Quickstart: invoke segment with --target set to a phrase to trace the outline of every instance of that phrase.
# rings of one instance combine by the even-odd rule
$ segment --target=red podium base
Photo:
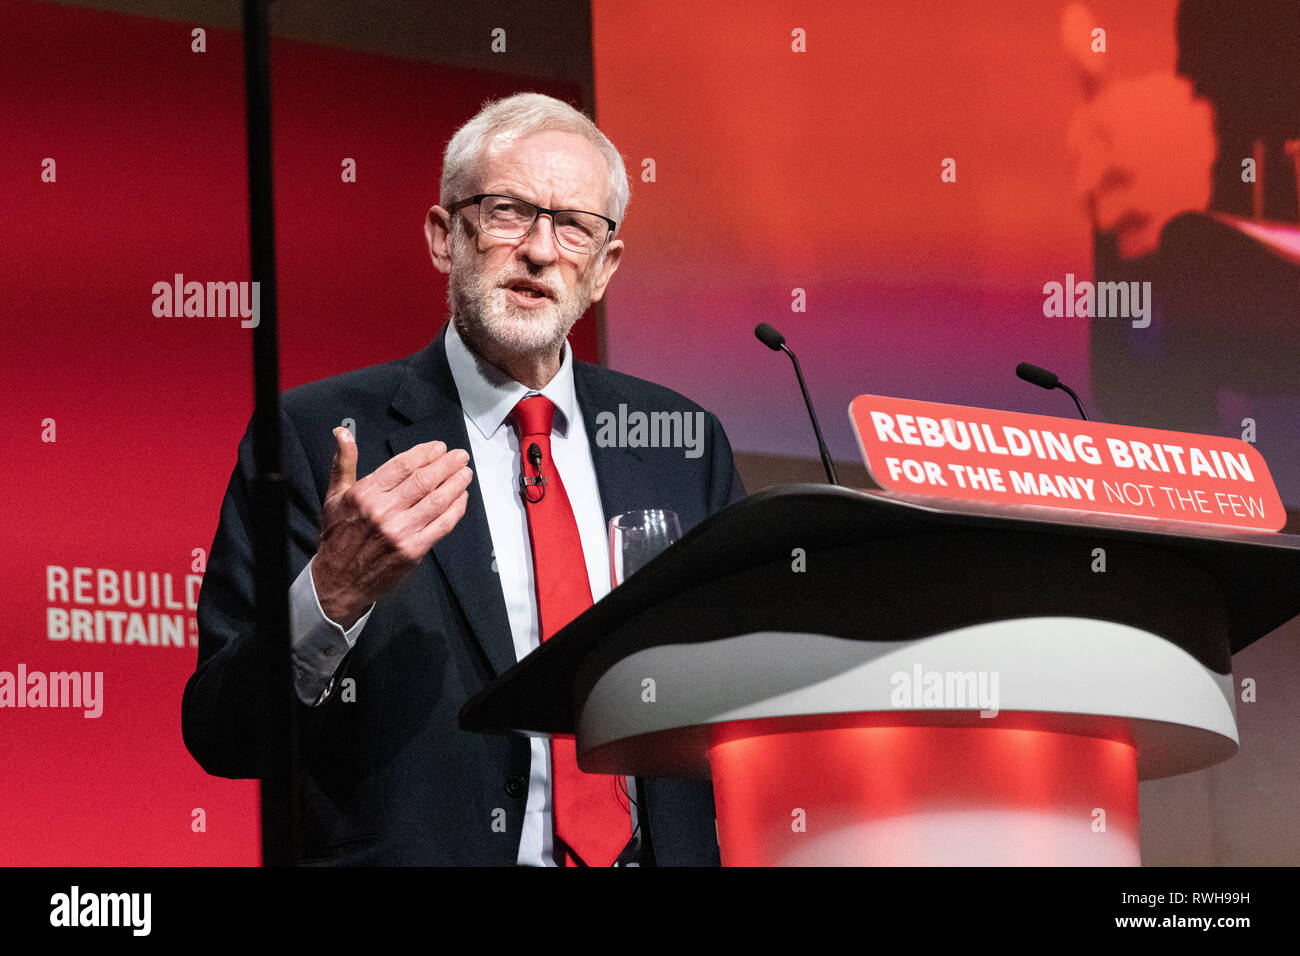
[[[722,860],[724,866],[824,865],[1140,865],[1136,752],[1121,721],[1108,721],[1103,737],[1046,730],[1043,715],[1006,713],[984,722],[975,715],[907,712],[773,718],[715,724],[710,729],[709,746]],[[935,720],[965,721],[966,726],[934,726]]]

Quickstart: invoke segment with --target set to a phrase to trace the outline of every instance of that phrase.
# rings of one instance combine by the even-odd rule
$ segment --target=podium
[[[716,513],[470,700],[459,715],[464,730],[535,735],[574,734],[581,769],[598,773],[712,779],[723,865],[1139,865],[1137,782],[1210,767],[1238,749],[1231,655],[1300,613],[1300,540],[1288,536],[1029,507],[973,508],[957,513],[905,495],[804,484],[775,486]]]

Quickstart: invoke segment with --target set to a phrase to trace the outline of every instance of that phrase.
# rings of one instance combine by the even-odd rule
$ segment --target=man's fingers
[[[397,507],[405,509],[418,507],[421,501],[432,494],[446,481],[468,464],[470,455],[462,449],[452,449],[412,472],[398,487],[392,490],[392,499]]]
[[[472,470],[466,465],[453,471],[437,485],[432,487],[418,500],[407,506],[407,527],[416,532],[420,532],[433,522],[444,512],[451,508],[462,493],[466,492],[473,478]]]
[[[372,473],[369,477],[380,491],[388,491],[401,485],[411,474],[441,457],[448,450],[444,442],[436,440],[417,445],[390,459]]]
[[[1098,40],[1092,35],[1101,25],[1088,7],[1082,3],[1074,2],[1067,5],[1062,14],[1060,26],[1062,44],[1066,53],[1076,66],[1085,98],[1090,100],[1096,96],[1106,84],[1110,73],[1110,55],[1097,49]]]
[[[333,433],[337,445],[332,465],[328,489],[326,494],[327,498],[343,493],[356,482],[357,448],[350,432],[347,428],[341,426],[334,429]]]
[[[449,533],[463,516],[468,504],[468,489],[461,491],[457,497],[431,521],[427,524],[420,534],[420,545],[423,553],[427,553],[435,544]],[[459,474],[452,479],[456,481],[461,480]]]

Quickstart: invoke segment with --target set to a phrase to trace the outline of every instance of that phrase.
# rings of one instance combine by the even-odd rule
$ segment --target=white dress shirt
[[[521,458],[517,433],[507,418],[520,399],[539,392],[526,387],[470,352],[450,322],[446,336],[447,359],[464,411],[472,467],[482,495],[517,659],[521,659],[540,644],[535,586],[526,509],[517,490]],[[561,366],[555,377],[539,391],[556,405],[551,441],[552,457],[574,510],[594,602],[600,600],[611,588],[607,530],[587,434],[575,393],[571,350],[566,342]],[[324,615],[314,588],[310,561],[291,586],[290,601],[295,684],[299,699],[309,706],[322,702],[332,690],[332,675],[363,629],[374,605],[347,631]],[[523,865],[552,865],[550,749],[546,738],[531,738],[530,776],[518,862]]]

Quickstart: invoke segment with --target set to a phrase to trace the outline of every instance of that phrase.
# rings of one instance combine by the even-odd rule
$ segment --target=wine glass
[[[611,551],[611,584],[616,587],[681,537],[680,523],[675,512],[665,509],[651,509],[628,512],[610,519],[609,536]]]

